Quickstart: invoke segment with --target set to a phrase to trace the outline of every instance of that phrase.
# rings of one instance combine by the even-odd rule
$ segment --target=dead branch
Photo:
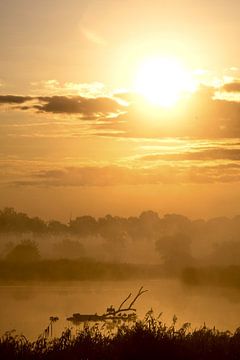
[[[118,315],[117,314],[125,313],[129,311],[136,312],[136,309],[130,308],[126,308],[124,309],[117,310],[112,314],[106,314],[102,315],[106,317],[104,318],[114,318]]]
[[[130,304],[128,308],[123,309],[122,307],[125,302],[126,304],[126,301],[130,298],[132,294],[130,293],[126,299],[122,302],[118,309],[113,312],[115,313],[110,315],[116,316],[118,313],[130,311],[136,312],[136,309],[133,309],[132,307],[134,303],[135,303],[139,296],[140,296],[144,293],[148,291],[149,290],[143,290],[143,285],[139,290],[137,294]]]
[[[140,296],[144,293],[148,291],[149,290],[141,290],[143,289],[143,285],[139,290],[138,293],[130,304],[129,307],[130,310],[131,308],[139,296]]]
[[[111,305],[104,314],[100,315],[94,314],[82,314],[82,315],[78,313],[72,315],[74,316],[67,318],[67,320],[72,322],[73,324],[78,325],[82,322],[91,321],[99,321],[116,320],[131,321],[131,319],[136,319],[136,309],[132,307],[138,298],[144,293],[148,291],[149,290],[143,290],[143,286],[142,286],[128,307],[124,308],[123,307],[124,304],[129,300],[132,295],[131,293],[126,297],[117,310]],[[51,325],[52,327],[52,323],[58,320],[58,318],[53,317],[49,319],[51,320],[50,326]],[[130,311],[133,313],[127,314],[126,313]]]
[[[130,293],[127,297],[120,305],[117,311],[121,310],[122,307],[125,302],[130,298],[132,294]],[[122,311],[124,311],[123,309]]]

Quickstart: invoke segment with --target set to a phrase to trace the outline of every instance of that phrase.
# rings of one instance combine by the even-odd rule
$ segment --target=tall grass
[[[233,333],[226,331],[222,332],[215,329],[210,329],[205,326],[198,329],[191,329],[189,323],[184,324],[181,328],[176,328],[176,317],[172,324],[168,326],[159,320],[154,318],[150,311],[143,321],[139,321],[132,325],[119,325],[114,331],[104,331],[97,325],[90,327],[86,327],[73,337],[70,329],[65,330],[60,337],[49,340],[45,338],[41,337],[32,343],[23,336],[15,336],[10,332],[6,333],[0,340],[0,360],[6,360],[18,359],[25,360],[35,359],[48,360],[52,360],[56,359],[61,360],[81,360],[141,360],[149,359],[208,360],[240,360],[240,328]]]

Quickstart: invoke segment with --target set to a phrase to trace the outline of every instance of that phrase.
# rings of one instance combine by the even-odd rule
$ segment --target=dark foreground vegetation
[[[16,359],[27,360],[36,359],[47,360],[56,359],[60,360],[65,359],[73,360],[77,359],[86,360],[135,360],[148,359],[211,360],[236,360],[240,359],[240,328],[233,333],[227,332],[221,332],[215,329],[209,329],[204,326],[195,330],[189,330],[189,324],[184,324],[179,330],[175,326],[175,318],[172,325],[168,327],[159,320],[155,320],[149,312],[144,321],[138,322],[131,326],[122,325],[117,327],[114,333],[101,329],[96,325],[91,328],[86,326],[85,329],[78,332],[77,336],[73,337],[69,329],[64,332],[61,337],[50,340],[42,337],[33,342],[28,341],[24,336],[14,336],[10,333],[5,334],[0,341],[0,358],[9,360]]]

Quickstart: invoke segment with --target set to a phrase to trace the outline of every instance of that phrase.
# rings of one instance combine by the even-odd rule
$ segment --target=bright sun
[[[186,70],[177,60],[169,58],[151,58],[144,60],[137,70],[134,87],[134,90],[145,97],[150,103],[163,107],[170,107],[176,104],[176,103],[184,94],[196,91],[196,84],[189,71]]]

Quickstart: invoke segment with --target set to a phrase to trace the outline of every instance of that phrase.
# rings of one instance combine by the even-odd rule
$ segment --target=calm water
[[[175,280],[165,279],[150,281],[123,281],[80,282],[49,284],[11,285],[0,285],[0,334],[8,330],[16,329],[17,333],[22,333],[32,339],[40,335],[49,322],[49,316],[57,316],[61,319],[54,325],[54,335],[59,335],[62,330],[70,325],[66,318],[75,313],[103,313],[108,305],[118,305],[131,292],[136,293],[142,285],[149,290],[137,300],[136,306],[140,319],[152,307],[156,315],[163,311],[162,320],[170,324],[173,315],[177,314],[179,326],[185,322],[191,322],[193,328],[200,326],[205,322],[207,326],[215,326],[220,329],[226,329],[233,330],[240,325],[240,291],[232,289],[212,288],[189,288]]]

